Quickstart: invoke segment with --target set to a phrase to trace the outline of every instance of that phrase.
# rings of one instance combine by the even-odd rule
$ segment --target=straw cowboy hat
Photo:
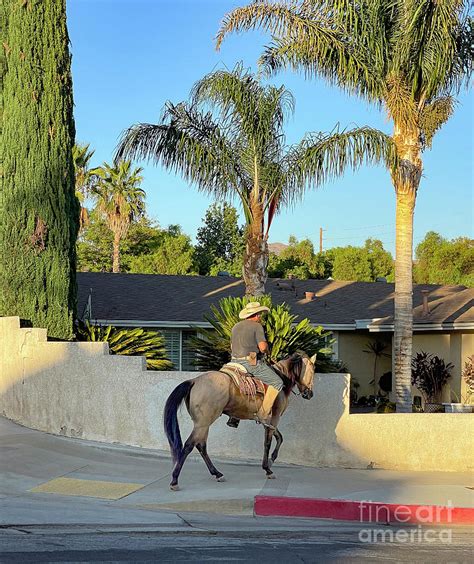
[[[268,307],[262,305],[258,302],[250,302],[240,311],[239,316],[240,319],[246,319],[258,313],[270,311]]]

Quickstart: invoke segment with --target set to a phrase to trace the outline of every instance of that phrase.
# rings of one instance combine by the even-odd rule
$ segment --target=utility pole
[[[324,231],[322,227],[320,227],[320,235],[319,239],[320,243],[319,248],[320,253],[324,252],[323,251],[323,231]]]

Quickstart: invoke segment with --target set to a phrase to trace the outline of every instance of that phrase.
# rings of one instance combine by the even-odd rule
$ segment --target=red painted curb
[[[254,513],[258,516],[282,516],[331,519],[374,523],[429,524],[465,524],[463,525],[474,524],[474,508],[428,505],[407,505],[366,501],[285,497],[263,496],[256,496],[254,502]]]

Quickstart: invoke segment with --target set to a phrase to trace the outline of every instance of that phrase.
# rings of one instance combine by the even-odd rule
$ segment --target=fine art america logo
[[[452,523],[453,507],[450,501],[444,506],[418,506],[398,505],[374,503],[370,501],[360,501],[359,506],[359,519],[361,523],[390,524],[390,528],[379,528],[375,527],[360,529],[359,534],[359,541],[365,543],[437,543],[450,544],[452,540],[452,529],[440,526]],[[436,526],[430,529],[428,525]],[[399,524],[400,528],[395,527]]]

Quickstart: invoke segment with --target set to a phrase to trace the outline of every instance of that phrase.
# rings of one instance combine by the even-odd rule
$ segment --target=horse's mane
[[[272,367],[282,378],[284,382],[284,389],[289,392],[295,386],[297,378],[301,371],[303,358],[308,358],[307,354],[302,351],[296,351],[296,352],[272,365]]]

